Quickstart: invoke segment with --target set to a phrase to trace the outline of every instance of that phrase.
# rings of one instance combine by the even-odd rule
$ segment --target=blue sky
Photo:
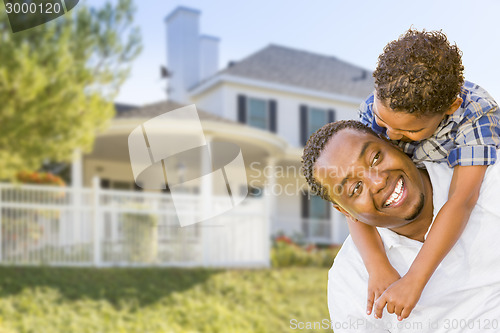
[[[333,56],[371,70],[375,68],[378,56],[387,42],[395,39],[412,25],[416,28],[429,30],[442,29],[451,41],[455,42],[462,51],[466,78],[481,85],[500,102],[500,25],[497,20],[500,9],[500,0],[465,1],[461,0],[431,0],[417,1],[383,0],[348,1],[330,0],[295,1],[277,0],[268,1],[258,0],[247,1],[209,0],[164,1],[154,0],[135,0],[137,8],[136,21],[142,32],[144,49],[140,57],[134,62],[131,76],[121,89],[117,101],[141,105],[165,99],[163,88],[165,84],[159,77],[159,67],[166,64],[166,28],[163,20],[166,15],[180,5],[201,10],[200,28],[202,33],[220,37],[220,68],[225,67],[229,60],[239,60],[271,43]],[[89,4],[99,4],[103,0],[88,0]]]

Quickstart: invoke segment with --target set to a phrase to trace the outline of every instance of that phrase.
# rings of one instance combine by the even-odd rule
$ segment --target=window
[[[318,196],[304,194],[302,198],[302,230],[304,234],[310,241],[321,242],[328,242],[331,237],[330,203]]]
[[[302,145],[305,145],[310,136],[316,131],[323,126],[328,123],[335,121],[335,110],[331,109],[326,109],[311,107],[304,105],[300,105],[299,109],[300,111],[300,141]]]
[[[310,197],[309,204],[309,218],[311,219],[320,220],[324,220],[329,218],[329,209],[330,207],[327,201],[322,199],[321,197],[314,195]]]
[[[267,101],[260,99],[252,98],[248,98],[247,113],[248,125],[259,128],[264,129],[268,129],[268,118]]]
[[[310,136],[316,131],[324,125],[328,123],[327,116],[327,110],[323,109],[315,108],[309,108],[308,112],[307,127],[308,133],[308,137]]]
[[[271,131],[276,134],[277,130],[277,102],[271,99],[269,100],[258,98],[248,97],[244,95],[237,95],[237,111],[238,121],[253,127]]]

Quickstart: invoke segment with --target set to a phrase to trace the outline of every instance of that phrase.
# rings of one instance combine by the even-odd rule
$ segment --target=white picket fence
[[[15,265],[92,266],[100,267],[113,266],[204,266],[227,267],[268,267],[270,260],[270,232],[265,203],[262,199],[248,198],[232,210],[210,220],[180,228],[171,194],[108,190],[100,189],[96,182],[92,188],[76,189],[69,187],[59,187],[0,183],[0,264]],[[199,198],[185,194],[182,198],[183,214],[193,214],[193,220],[200,211]],[[213,203],[217,206],[217,198]]]

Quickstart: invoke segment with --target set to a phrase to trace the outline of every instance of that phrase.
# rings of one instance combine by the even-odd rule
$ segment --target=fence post
[[[0,184],[0,263],[2,262],[3,254],[2,248],[3,248],[3,237],[2,230],[3,224],[2,218],[3,212],[3,208],[2,199],[3,201],[2,194],[2,187]]]
[[[101,259],[100,228],[102,224],[101,221],[100,198],[100,181],[99,177],[95,176],[92,181],[93,195],[93,256],[93,266],[99,267],[101,263]]]
[[[65,228],[71,228],[70,235],[71,239],[63,239],[63,244],[68,244],[66,243],[75,244],[78,240],[79,234],[78,236],[77,230],[80,230],[82,223],[81,217],[82,212],[83,194],[82,190],[83,188],[83,179],[82,156],[81,149],[77,148],[73,150],[73,155],[71,169],[71,187],[73,195],[72,198],[72,223],[63,227]]]
[[[265,240],[264,245],[264,252],[266,265],[269,267],[271,266],[271,250],[272,244],[271,240],[272,228],[273,221],[275,217],[276,204],[277,202],[274,191],[277,183],[276,176],[276,169],[277,159],[272,157],[267,159],[267,166],[271,172],[267,174],[266,181],[266,185],[264,189],[264,194],[263,199],[265,202],[265,208],[264,229],[263,227]]]

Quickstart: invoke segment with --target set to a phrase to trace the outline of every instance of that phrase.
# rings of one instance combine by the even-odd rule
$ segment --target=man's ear
[[[450,115],[454,113],[461,105],[463,101],[461,97],[457,97],[456,99],[450,107],[446,112],[445,114],[448,115]]]
[[[337,204],[335,203],[333,203],[333,207],[337,210],[344,215],[349,218],[352,218],[351,214],[349,213],[343,208]]]
[[[337,204],[335,203],[333,203],[333,207],[341,213],[349,220],[361,223],[363,223],[356,219],[348,212],[343,208]]]

